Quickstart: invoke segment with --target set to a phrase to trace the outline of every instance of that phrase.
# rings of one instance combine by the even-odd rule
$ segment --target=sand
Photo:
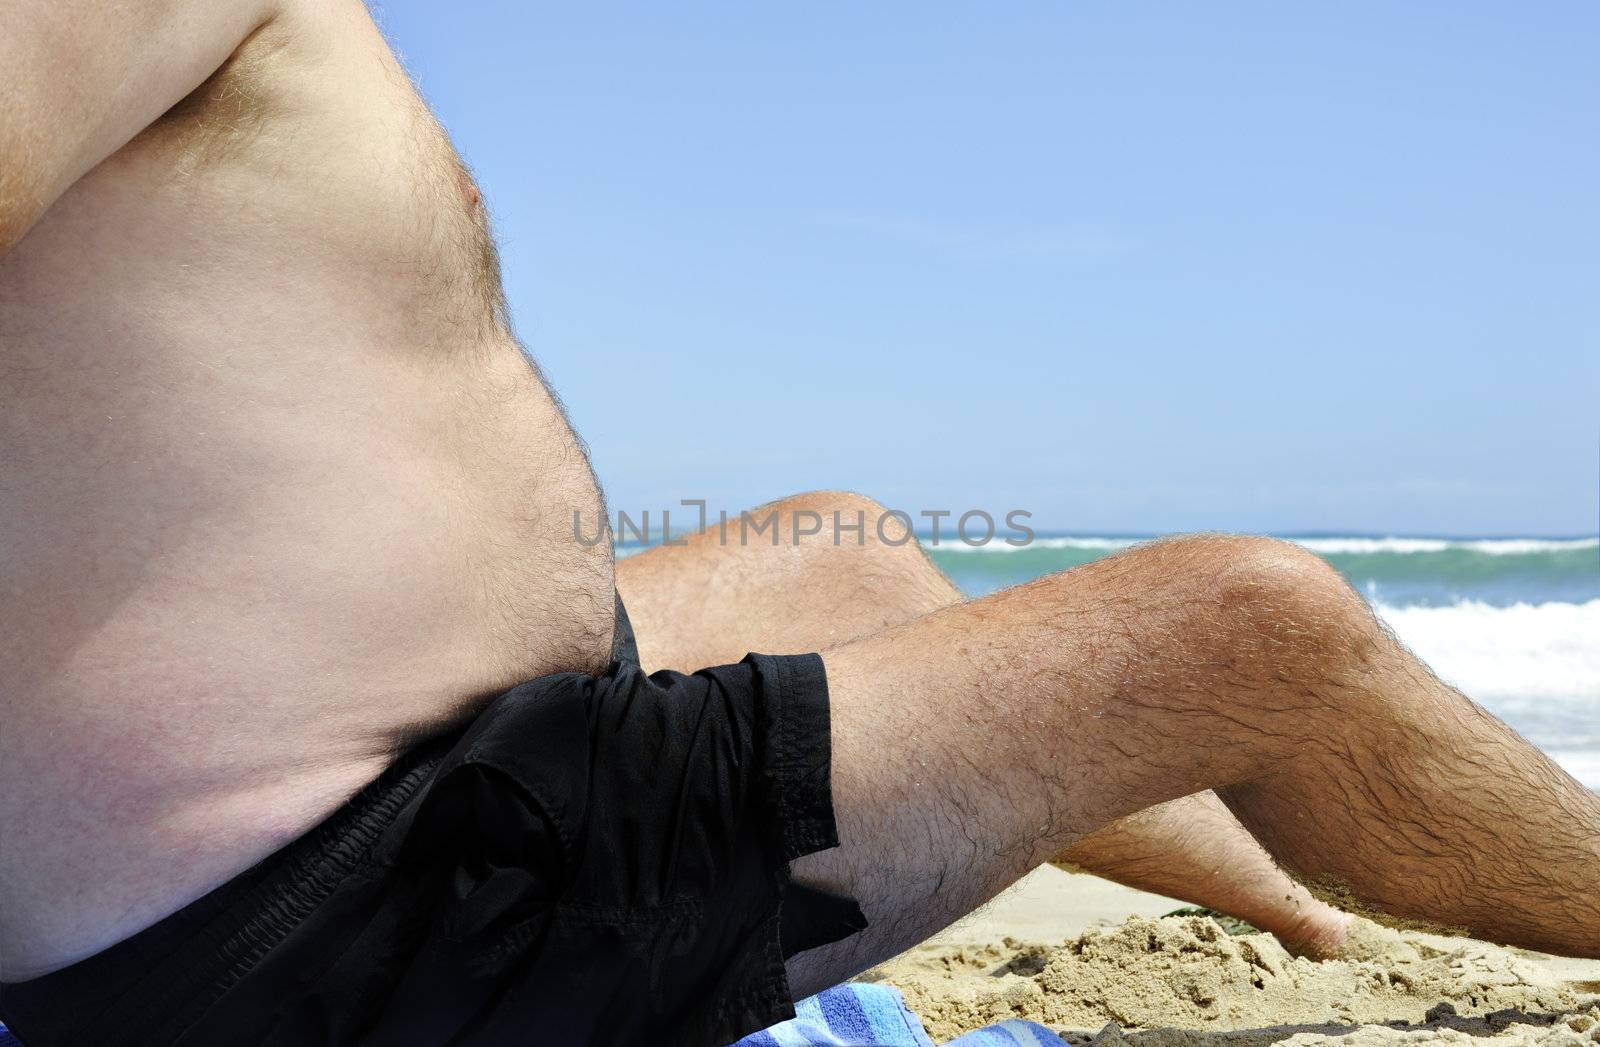
[[[867,975],[899,987],[936,1042],[1005,1018],[1024,1017],[1055,1029],[1071,1042],[1106,1047],[1246,1047],[1281,1042],[1371,1047],[1420,1042],[1560,1047],[1600,1044],[1600,962],[1564,960],[1476,941],[1370,927],[1363,933],[1359,959],[1315,962],[1290,956],[1269,934],[1230,935],[1206,917],[1154,918],[1182,904],[1046,868],[985,910]]]

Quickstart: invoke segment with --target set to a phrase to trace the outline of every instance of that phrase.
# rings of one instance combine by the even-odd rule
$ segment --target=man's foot
[[[1319,901],[1316,907],[1304,909],[1296,916],[1291,926],[1275,933],[1285,948],[1295,955],[1314,960],[1351,959],[1359,958],[1349,954],[1350,949],[1365,939],[1357,929],[1357,925],[1370,923]]]

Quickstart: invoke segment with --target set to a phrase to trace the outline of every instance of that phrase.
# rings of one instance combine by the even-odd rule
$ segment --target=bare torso
[[[604,664],[613,623],[610,549],[572,540],[573,511],[597,521],[600,499],[584,455],[551,396],[511,339],[498,311],[498,275],[473,187],[358,0],[289,7],[247,40],[213,79],[72,187],[0,262],[0,941],[0,980],[20,980],[75,961],[147,925],[302,833],[378,773],[408,739],[459,719],[476,703],[524,677]]]

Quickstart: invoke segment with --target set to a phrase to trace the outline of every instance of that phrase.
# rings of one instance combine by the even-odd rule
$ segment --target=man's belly
[[[469,177],[358,1],[288,5],[198,90],[70,188],[0,263],[0,968],[1,980],[60,966],[144,927],[307,830],[380,772],[399,745],[461,719],[502,688],[545,672],[599,669],[609,654],[614,602],[609,543],[586,546],[572,538],[572,514],[600,519],[599,494],[582,451],[553,400],[506,334],[492,241]]]
[[[47,692],[51,709],[111,700],[125,722],[133,705],[199,716],[195,694],[266,691],[291,708],[313,702],[320,717],[380,745],[467,700],[536,673],[603,666],[611,629],[610,549],[576,542],[571,517],[599,518],[598,493],[580,449],[535,376],[507,345],[488,360],[474,354],[443,364],[362,360],[254,363],[220,376],[227,363],[197,363],[185,374],[176,361],[145,375],[56,353],[47,378],[7,384],[0,444],[7,493],[0,511],[1,576],[10,626],[1,664],[12,710]]]
[[[613,602],[609,543],[587,546],[573,539],[573,513],[582,513],[588,535],[603,512],[585,457],[546,390],[510,343],[441,352],[322,325],[317,302],[272,327],[238,294],[241,315],[184,326],[182,301],[142,298],[143,314],[111,316],[124,294],[54,315],[13,286],[0,289],[0,550],[0,903],[1,979],[39,972],[104,947],[231,876],[312,826],[378,773],[399,746],[465,718],[491,695],[533,675],[602,668],[610,650]]]

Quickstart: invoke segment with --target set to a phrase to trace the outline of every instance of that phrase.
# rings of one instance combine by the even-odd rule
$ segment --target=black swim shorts
[[[0,987],[0,1017],[27,1045],[200,1045],[721,1044],[793,1014],[783,960],[797,952],[840,939],[866,925],[854,901],[788,881],[790,860],[837,844],[830,789],[829,712],[823,664],[817,655],[761,656],[692,674],[642,673],[619,607],[618,654],[606,675],[558,674],[529,681],[499,696],[462,730],[410,750],[376,781],[308,834],[178,912],[93,957],[37,979]]]

